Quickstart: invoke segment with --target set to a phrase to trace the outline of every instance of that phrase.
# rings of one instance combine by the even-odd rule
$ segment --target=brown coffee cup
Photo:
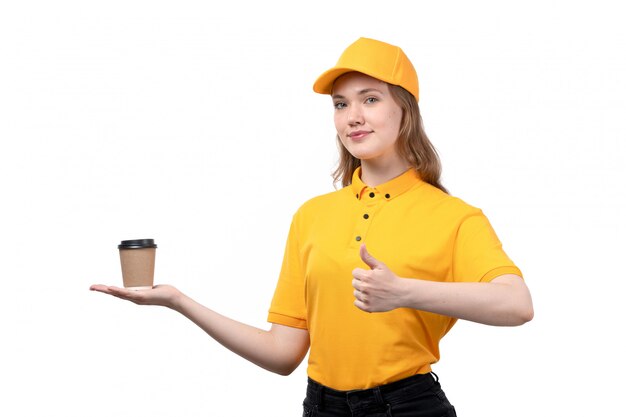
[[[153,287],[155,264],[155,258],[157,245],[154,243],[154,239],[137,239],[135,240],[123,240],[118,246],[120,257],[123,280],[124,287],[131,290],[139,290],[150,289]]]

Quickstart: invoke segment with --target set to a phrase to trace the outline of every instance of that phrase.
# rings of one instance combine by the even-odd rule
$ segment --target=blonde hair
[[[398,138],[396,144],[399,153],[417,172],[422,180],[447,193],[447,189],[442,185],[440,180],[442,168],[438,153],[426,135],[423,125],[418,103],[414,96],[402,87],[388,84],[391,95],[394,100],[401,108],[403,113]],[[340,182],[343,187],[350,185],[354,171],[361,165],[360,160],[351,155],[337,136],[340,158],[337,167],[332,175],[335,184]]]

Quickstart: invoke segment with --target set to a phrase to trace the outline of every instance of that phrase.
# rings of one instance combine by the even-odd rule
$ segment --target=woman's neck
[[[385,164],[367,160],[361,160],[361,181],[370,187],[374,187],[387,182],[399,176],[405,172],[410,168],[410,164],[406,161],[390,163]]]

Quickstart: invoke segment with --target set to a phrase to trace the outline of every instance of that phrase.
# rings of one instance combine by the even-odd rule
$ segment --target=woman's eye
[[[377,102],[379,100],[375,97],[368,97],[365,101],[365,102],[370,104],[373,103]]]
[[[338,102],[334,103],[334,108],[336,109],[340,109],[345,108],[346,104],[342,102]]]

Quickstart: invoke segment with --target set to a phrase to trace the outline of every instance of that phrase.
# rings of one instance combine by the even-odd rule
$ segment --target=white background
[[[331,99],[311,92],[314,78],[336,62],[344,48],[362,35],[400,45],[418,68],[424,124],[443,161],[443,183],[457,196],[486,211],[510,256],[521,266],[534,297],[536,319],[520,328],[495,328],[461,321],[442,342],[442,360],[433,367],[460,416],[582,416],[615,414],[623,394],[623,266],[626,81],[626,30],[615,2],[537,1],[413,2],[410,11],[402,1],[281,2],[131,1],[21,1],[0,5],[0,280],[0,416],[298,416],[306,383],[305,362],[289,378],[270,374],[225,350],[184,317],[160,307],[142,307],[87,290],[92,283],[122,284],[116,245],[124,239],[153,237],[158,243],[156,282],[173,284],[206,305],[231,317],[264,329],[291,215],[305,199],[333,190],[330,174],[336,161]]]

